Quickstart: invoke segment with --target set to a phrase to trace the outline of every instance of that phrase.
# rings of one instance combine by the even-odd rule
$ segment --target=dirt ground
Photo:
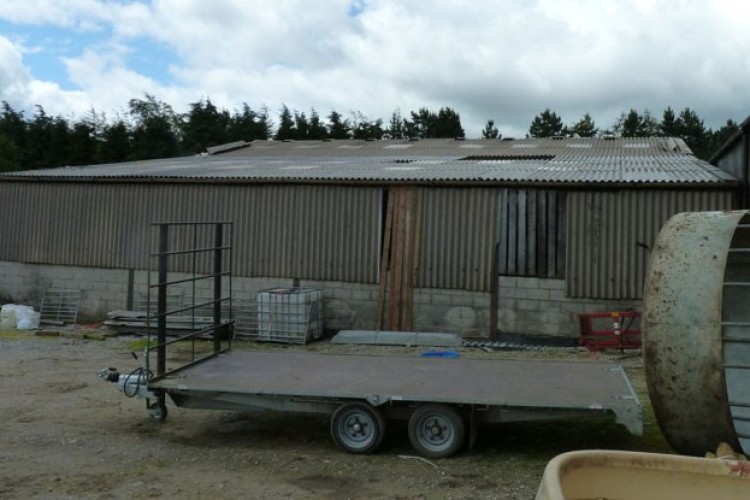
[[[374,455],[349,455],[336,448],[329,434],[329,422],[323,417],[274,413],[245,413],[193,410],[170,407],[167,421],[160,423],[149,420],[142,400],[128,398],[95,376],[98,369],[113,366],[127,372],[137,366],[129,353],[137,342],[123,336],[92,341],[78,336],[41,337],[28,333],[0,333],[0,498],[165,498],[206,499],[240,498],[421,499],[530,499],[536,492],[546,463],[558,453],[585,448],[597,448],[669,452],[668,448],[655,425],[647,400],[639,353],[594,354],[574,349],[489,353],[476,349],[464,349],[462,355],[484,357],[537,357],[611,359],[624,364],[647,410],[646,433],[641,437],[632,436],[612,419],[604,420],[490,425],[480,428],[475,450],[465,450],[453,458],[427,461],[416,457],[407,440],[405,425],[391,424],[383,447]],[[329,350],[343,349],[324,342],[293,349]],[[386,347],[357,348],[361,352],[391,353]],[[284,349],[280,347],[244,343],[240,348]],[[392,352],[417,354],[419,348],[393,348]]]

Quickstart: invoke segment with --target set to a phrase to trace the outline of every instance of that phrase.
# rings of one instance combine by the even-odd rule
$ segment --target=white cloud
[[[16,100],[24,94],[26,88],[31,80],[31,76],[23,65],[21,50],[6,38],[0,36],[0,95],[5,100]]]
[[[43,25],[47,24],[66,27],[75,27],[83,29],[93,29],[105,15],[106,5],[97,0],[4,0],[0,5],[0,17],[14,23],[33,25]]]
[[[129,99],[151,93],[180,109],[205,96],[232,110],[247,101],[255,109],[265,102],[274,115],[283,103],[302,112],[314,107],[324,116],[333,108],[345,115],[356,109],[370,117],[387,119],[397,107],[405,114],[420,107],[451,106],[461,114],[468,136],[477,136],[487,118],[494,118],[505,135],[523,135],[534,115],[550,106],[570,124],[589,111],[600,127],[610,127],[621,111],[650,109],[658,117],[666,106],[695,108],[710,126],[720,126],[727,118],[742,119],[750,110],[750,100],[745,89],[750,77],[750,40],[745,30],[750,20],[750,6],[727,0],[606,1],[584,0],[493,1],[469,3],[458,0],[427,3],[404,0],[374,0],[356,3],[358,16],[349,16],[350,0],[311,3],[306,0],[278,2],[235,0],[163,0],[124,2],[98,0],[4,0],[0,5],[0,18],[22,25],[56,25],[74,32],[100,33],[95,46],[65,58],[69,79],[79,87],[75,92],[61,90],[54,82],[36,82],[23,63],[23,47],[0,47],[0,97],[25,95],[48,99],[44,106],[72,105],[79,114],[93,105],[102,110],[122,109]],[[169,63],[169,82],[141,74],[128,65],[130,51],[145,40],[174,52],[177,58]]]

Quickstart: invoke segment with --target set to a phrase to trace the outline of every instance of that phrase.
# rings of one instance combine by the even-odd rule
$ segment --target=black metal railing
[[[153,373],[154,380],[220,354],[231,348],[234,329],[232,306],[232,222],[175,222],[169,223],[153,223],[150,230],[147,311],[147,342],[145,366],[147,373]],[[176,344],[184,345],[190,341],[189,359],[181,365],[167,369],[167,348]],[[181,305],[168,307],[168,298],[175,288],[180,288],[184,299]],[[208,351],[196,349],[196,342],[204,339],[213,340]],[[170,325],[170,318],[180,317],[180,322]],[[201,315],[206,309],[210,309],[210,316]],[[156,358],[156,368],[152,369],[154,353]],[[152,297],[154,293],[156,298],[154,311]],[[202,286],[207,280],[208,286]]]

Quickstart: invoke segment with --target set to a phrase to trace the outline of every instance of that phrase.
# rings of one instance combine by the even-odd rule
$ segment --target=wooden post
[[[497,242],[493,253],[491,269],[491,274],[492,272],[490,283],[491,289],[490,312],[490,340],[495,341],[499,340],[498,316],[499,300],[499,251],[500,243]]]
[[[383,234],[383,243],[380,264],[380,284],[377,308],[377,321],[378,329],[383,329],[385,320],[385,297],[389,279],[389,267],[391,247],[392,229],[394,209],[394,200],[393,193],[390,191],[386,209],[386,215],[385,226]]]
[[[415,227],[416,223],[415,212],[415,193],[413,188],[406,188],[404,193],[405,201],[405,225],[404,230],[405,234],[404,243],[404,256],[402,298],[402,305],[400,319],[399,330],[406,331],[412,331],[413,301],[414,245]]]
[[[399,322],[401,303],[401,296],[403,257],[404,217],[404,198],[403,188],[396,188],[396,206],[394,216],[394,238],[392,244],[391,265],[389,327],[392,330],[397,330],[399,326]]]

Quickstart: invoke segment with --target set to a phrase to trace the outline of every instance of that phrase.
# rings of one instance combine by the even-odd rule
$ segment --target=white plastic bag
[[[34,311],[33,307],[29,306],[17,306],[16,313],[17,323],[16,328],[20,330],[27,330],[39,328],[40,318],[40,313]]]
[[[0,330],[16,329],[25,330],[35,329],[39,327],[40,319],[40,313],[34,311],[33,306],[7,304],[2,307],[0,314]]]

